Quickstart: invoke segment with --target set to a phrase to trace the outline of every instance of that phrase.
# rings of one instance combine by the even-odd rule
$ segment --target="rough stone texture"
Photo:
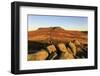
[[[48,56],[48,54],[46,50],[43,49],[38,52],[33,54],[29,54],[28,56],[28,60],[45,60]]]
[[[61,52],[67,52],[67,49],[64,43],[59,43],[58,46]]]
[[[69,47],[67,47],[67,51],[71,54],[73,55],[73,53]]]
[[[54,60],[57,55],[57,53],[55,52],[53,53],[51,53],[47,59],[48,60]]]
[[[73,40],[75,41],[71,41],[67,43],[59,42],[58,44],[54,45],[55,44],[49,45],[47,45],[46,48],[43,48],[35,53],[29,54],[28,55],[28,59],[29,61],[34,60],[32,61],[37,60],[48,60],[63,59],[73,59],[77,58],[75,59],[80,58],[87,58],[87,51],[88,50],[84,51],[85,49],[86,48],[82,49],[84,48],[81,48],[81,43],[77,40]]]
[[[68,54],[66,51],[65,53],[61,53],[61,55],[60,59],[74,59],[74,56],[72,54]]]
[[[56,51],[56,49],[55,45],[49,45],[47,48],[50,54],[51,53]]]
[[[74,43],[76,47],[76,52],[80,52],[81,51],[81,47],[82,45],[78,40],[74,40],[73,44]]]
[[[75,56],[77,52],[76,53],[76,48],[75,44],[70,41],[69,44],[70,47],[74,55]]]
[[[61,59],[74,59],[74,57],[71,51],[72,50],[67,49],[64,43],[59,43],[58,46],[61,52],[60,60]]]
[[[81,44],[78,40],[74,40],[74,44],[77,46],[81,46]]]

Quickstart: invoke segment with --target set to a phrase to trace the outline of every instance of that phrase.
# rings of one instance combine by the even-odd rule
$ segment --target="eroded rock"
[[[73,54],[69,52],[69,51],[66,47],[64,43],[59,43],[58,46],[61,52],[60,60],[61,59],[74,59],[74,58]]]
[[[76,53],[76,48],[75,44],[70,41],[69,44],[68,44],[72,51],[74,55],[75,56],[77,52]]]
[[[47,51],[43,49],[38,52],[33,54],[29,54],[28,56],[28,60],[45,60],[48,56],[49,55]]]
[[[57,51],[55,45],[50,45],[46,47],[48,48],[47,49],[49,52],[50,53]]]

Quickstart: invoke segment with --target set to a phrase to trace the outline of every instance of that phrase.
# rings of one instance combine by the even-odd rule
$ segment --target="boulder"
[[[67,47],[67,51],[71,54],[73,55],[73,53],[69,47]]]
[[[50,54],[56,51],[56,49],[55,45],[49,45],[48,47],[47,45],[47,50],[48,50]]]
[[[57,53],[55,52],[51,53],[48,57],[47,60],[53,60],[57,57]]]
[[[61,52],[67,52],[67,49],[64,43],[60,43],[59,42],[58,47]]]
[[[29,62],[31,60],[45,60],[48,56],[49,55],[47,51],[43,49],[38,52],[33,54],[28,54],[28,58]]]
[[[74,42],[73,43],[77,46],[81,46],[81,44],[78,40],[74,40]]]
[[[61,53],[60,59],[74,59],[74,56],[71,54],[67,54],[67,52],[63,53]]]
[[[76,53],[76,48],[75,44],[70,41],[69,44],[68,44],[72,51],[74,55],[75,56],[77,52]]]
[[[61,59],[74,59],[74,57],[72,53],[71,54],[71,49],[69,52],[69,49],[67,49],[64,43],[59,43],[58,46],[61,52],[60,60]]]

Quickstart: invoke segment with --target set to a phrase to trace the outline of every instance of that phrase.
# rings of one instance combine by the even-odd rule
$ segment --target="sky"
[[[88,17],[73,16],[57,16],[43,15],[28,15],[28,31],[36,30],[37,29],[41,27],[41,28],[44,27],[62,27],[63,29],[70,30],[86,31],[88,30]]]

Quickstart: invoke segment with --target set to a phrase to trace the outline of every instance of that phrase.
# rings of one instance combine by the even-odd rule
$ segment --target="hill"
[[[31,41],[39,42],[44,43],[49,43],[64,42],[65,43],[73,40],[77,40],[81,43],[83,44],[87,44],[88,40],[87,42],[88,38],[87,40],[88,34],[88,32],[86,31],[80,31],[70,30],[66,30],[60,27],[50,27],[46,28],[38,28],[37,30],[33,31],[28,31],[28,40]]]

